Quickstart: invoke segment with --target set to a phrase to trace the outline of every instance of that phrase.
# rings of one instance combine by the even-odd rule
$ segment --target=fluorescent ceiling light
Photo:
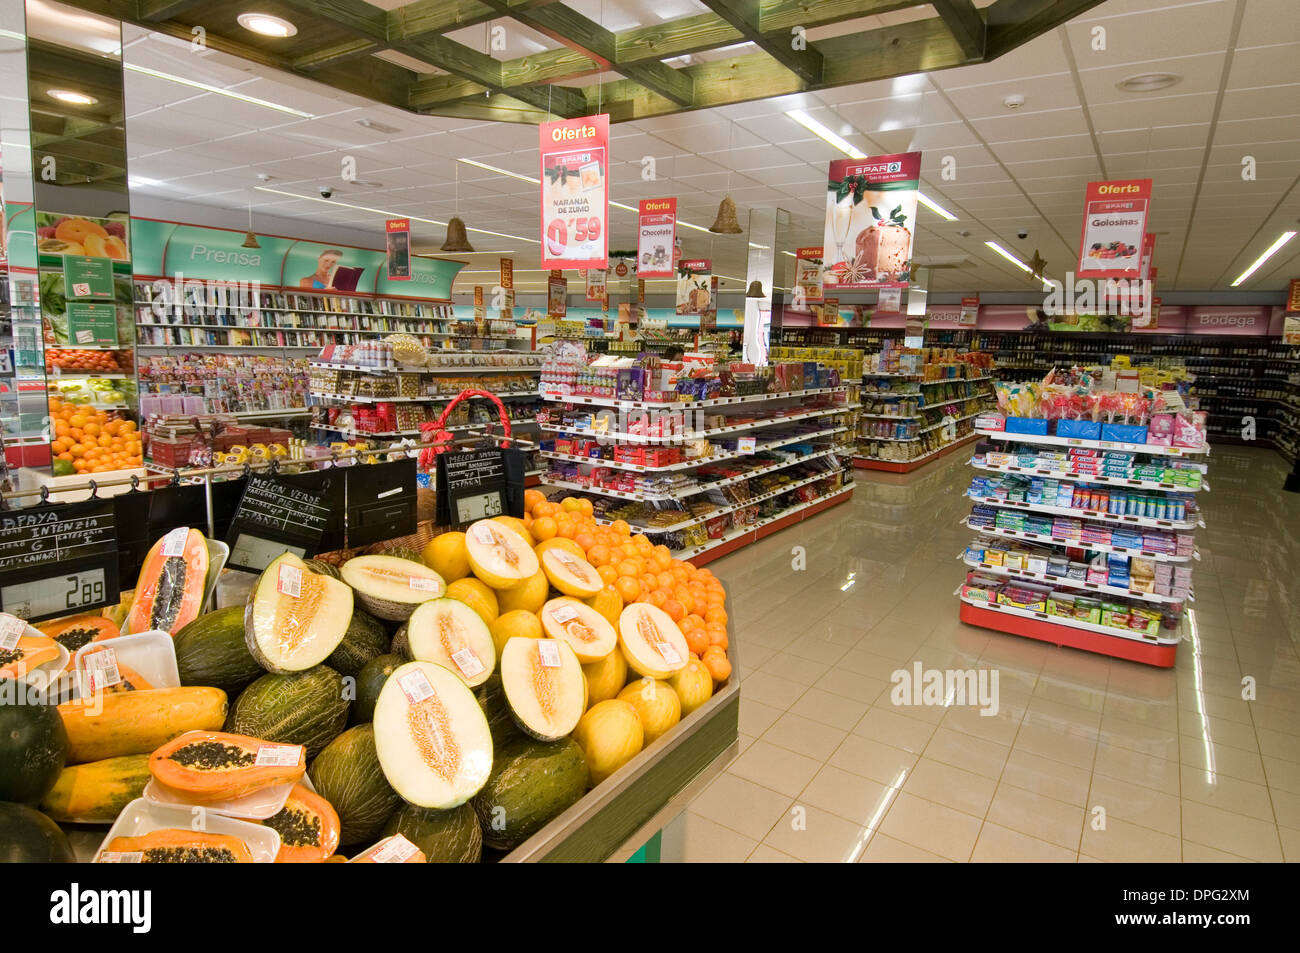
[[[782,253],[783,254],[793,258],[797,258],[797,255],[787,250],[783,250]]]
[[[382,215],[388,218],[403,218],[444,227],[449,223],[445,221],[430,219],[403,213],[362,206],[317,196],[299,194],[263,186],[255,186],[254,190],[280,195],[296,199],[314,201],[341,207]],[[468,226],[467,231],[541,245],[539,240]]]
[[[144,176],[132,175],[128,179],[128,185],[131,187],[148,187],[159,186],[164,184],[161,180]]]
[[[917,196],[918,202],[934,213],[947,221],[958,221],[957,217],[938,205],[922,193],[918,191]]]
[[[1232,287],[1237,287],[1247,280],[1270,258],[1296,235],[1297,231],[1287,231],[1282,234],[1271,246],[1231,283]]]
[[[289,21],[280,17],[268,14],[251,12],[238,15],[237,21],[243,28],[260,35],[276,38],[284,38],[293,36],[298,33],[297,27]]]
[[[535,184],[540,184],[540,179],[515,172],[474,160],[463,158],[459,158],[457,161],[488,171]]]
[[[64,103],[79,105],[93,105],[98,103],[98,99],[85,93],[73,90],[61,89],[50,89],[46,91],[50,97]]]
[[[123,68],[134,72],[198,89],[237,100],[286,113],[306,119],[316,118],[313,114],[209,84],[162,72],[127,62]]]
[[[802,110],[790,110],[785,114],[817,136],[852,158],[864,160],[867,156],[842,137],[837,134]]]

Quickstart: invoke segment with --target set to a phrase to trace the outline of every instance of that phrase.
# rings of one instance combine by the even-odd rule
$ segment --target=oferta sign
[[[1090,182],[1087,187],[1078,269],[1079,277],[1136,279],[1142,277],[1141,268],[1152,189],[1152,179]]]

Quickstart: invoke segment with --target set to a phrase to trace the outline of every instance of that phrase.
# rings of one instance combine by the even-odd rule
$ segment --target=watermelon
[[[0,802],[0,863],[75,863],[75,856],[67,837],[57,824],[39,811],[21,804]]]
[[[386,779],[377,756],[373,724],[364,724],[348,729],[331,742],[316,758],[309,768],[308,775],[318,794],[331,804],[339,815],[341,826],[340,845],[347,846],[372,843],[385,822],[400,804],[400,799]]]
[[[56,707],[36,704],[0,704],[0,801],[36,804],[52,790],[64,767],[68,750],[68,737],[62,720]],[[0,842],[5,838],[0,830]]]
[[[406,804],[390,817],[382,833],[384,837],[400,833],[417,846],[425,855],[429,863],[476,863],[480,860],[482,848],[482,836],[477,815],[471,805],[467,803],[449,810],[425,809]]]
[[[380,692],[391,673],[407,660],[395,654],[384,654],[368,662],[361,670],[356,679],[356,697],[351,706],[351,720],[354,725],[373,721],[374,708]]]
[[[345,676],[356,676],[365,664],[389,650],[390,639],[386,629],[380,621],[354,606],[352,620],[343,640],[325,662],[331,667]]]
[[[331,668],[320,665],[304,672],[288,675],[265,674],[243,690],[232,707],[224,731],[274,742],[305,745],[308,757],[314,757],[346,728],[350,698],[345,696],[343,678]]]
[[[495,849],[512,850],[583,797],[587,788],[588,770],[582,749],[571,739],[565,738],[552,744],[524,738],[510,743],[497,753],[489,780],[472,802],[482,827],[485,844]]]
[[[174,637],[174,646],[182,686],[206,686],[219,688],[231,695],[235,695],[265,672],[249,651],[245,640],[244,611],[243,606],[232,606],[204,614],[182,628]]]

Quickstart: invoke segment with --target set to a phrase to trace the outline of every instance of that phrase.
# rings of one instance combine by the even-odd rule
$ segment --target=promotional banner
[[[823,246],[798,248],[796,252],[795,294],[796,302],[800,295],[804,303],[821,302],[823,298],[822,268],[823,264]]]
[[[587,301],[606,301],[608,297],[607,292],[607,271],[603,268],[589,268],[586,272],[586,283],[585,296]]]
[[[499,261],[499,281],[500,287],[507,290],[511,290],[514,288],[513,279],[513,258],[502,258]]]
[[[842,321],[839,297],[826,297],[822,303],[820,309],[819,324],[823,326],[842,326]]]
[[[673,251],[676,241],[676,198],[642,200],[638,204],[638,232],[637,273],[640,278],[670,278],[674,277]]]
[[[977,322],[979,307],[979,297],[977,296],[962,297],[961,302],[959,324],[968,327],[974,327]]]
[[[1285,311],[1289,313],[1300,313],[1300,279],[1292,279],[1289,284]]]
[[[386,241],[387,277],[389,281],[411,281],[410,223],[410,219],[391,219],[386,221]]]
[[[834,161],[830,163],[824,238],[825,269],[821,280],[827,289],[905,287],[910,283],[921,152]]]
[[[548,316],[563,318],[567,311],[567,278],[553,274],[548,278]]]
[[[484,288],[480,285],[476,285],[473,290],[474,316],[476,322],[482,322],[486,317],[486,311],[484,297]]]
[[[1155,234],[1151,233],[1145,233],[1143,240],[1142,251],[1140,265],[1140,273],[1139,277],[1143,279],[1148,279],[1152,277],[1152,267],[1156,238]]]
[[[877,304],[877,311],[887,313],[899,312],[901,309],[901,295],[902,293],[900,288],[884,288],[879,292]]]
[[[1090,278],[1139,278],[1141,274],[1141,251],[1144,245],[1152,187],[1152,179],[1089,182],[1086,192],[1079,261],[1077,272]]]
[[[679,263],[677,274],[676,313],[680,315],[700,315],[712,309],[711,280],[712,263],[710,259],[700,259],[692,260],[682,259]]]
[[[707,309],[700,316],[699,325],[700,331],[713,331],[717,325],[717,307],[719,278],[715,275],[710,275],[710,302]]]
[[[1284,342],[1289,345],[1300,345],[1300,314],[1287,314],[1284,319],[1284,330],[1283,334]]]
[[[540,124],[539,135],[541,194],[541,268],[606,268],[608,264],[608,115],[600,115]]]

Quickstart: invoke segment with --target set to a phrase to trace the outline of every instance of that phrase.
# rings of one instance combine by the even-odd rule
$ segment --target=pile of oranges
[[[701,659],[717,682],[726,680],[732,668],[725,654],[729,645],[724,587],[711,571],[673,557],[667,546],[654,544],[644,534],[633,534],[627,521],[616,520],[604,526],[595,520],[591,500],[569,496],[558,502],[549,501],[540,491],[526,490],[524,524],[537,543],[558,537],[574,541],[607,585],[625,603],[648,602],[663,610],[678,624],[692,654]]]
[[[50,373],[56,367],[63,371],[116,372],[123,370],[117,358],[117,352],[106,350],[61,349],[47,348],[45,352],[46,372]]]
[[[100,473],[142,466],[142,441],[134,421],[119,418],[111,413],[88,406],[68,403],[55,395],[49,397],[52,432],[51,450],[55,459],[70,463],[74,473]]]

